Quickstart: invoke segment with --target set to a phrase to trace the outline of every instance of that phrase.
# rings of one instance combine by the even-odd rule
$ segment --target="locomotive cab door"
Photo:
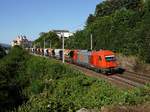
[[[98,55],[97,58],[97,62],[96,60],[97,64],[97,67],[102,68],[102,57]]]

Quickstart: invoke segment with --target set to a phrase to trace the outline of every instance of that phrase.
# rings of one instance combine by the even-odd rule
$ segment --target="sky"
[[[77,30],[82,29],[85,24],[87,18],[89,14],[94,13],[97,4],[101,2],[103,0],[0,0],[0,43],[3,43],[10,44],[12,40],[13,40],[19,35],[26,35],[29,40],[34,40],[38,38],[40,32],[47,32],[53,29],[64,29],[73,32]]]

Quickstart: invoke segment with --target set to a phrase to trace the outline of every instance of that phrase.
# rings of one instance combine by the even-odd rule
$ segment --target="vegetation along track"
[[[145,84],[150,82],[150,77],[149,75],[139,74],[138,74],[134,72],[126,71],[122,74],[106,75],[99,73],[96,72],[92,70],[76,65],[68,63],[66,63],[72,66],[73,68],[82,72],[86,75],[92,77],[101,78],[106,80],[112,84],[113,84],[120,87],[121,88],[130,88],[141,87],[145,85]],[[35,55],[38,56],[40,55]]]

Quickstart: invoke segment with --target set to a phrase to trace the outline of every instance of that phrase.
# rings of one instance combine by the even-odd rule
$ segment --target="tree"
[[[109,15],[113,13],[117,10],[121,9],[122,8],[128,9],[136,11],[142,11],[143,7],[143,0],[107,0],[101,3],[96,6],[95,13],[96,17]]]
[[[48,44],[51,40],[52,46],[52,48],[60,48],[61,46],[61,39],[59,39],[58,35],[55,33],[50,31],[50,32],[45,33],[41,33],[39,38],[34,41],[33,43],[36,47],[40,47],[44,48],[44,39],[46,44],[45,47],[47,48],[51,46]]]
[[[4,57],[6,54],[5,50],[0,44],[0,59]]]
[[[3,112],[11,110],[20,105],[26,100],[25,96],[22,94],[22,90],[25,85],[26,83],[27,85],[27,79],[23,77],[27,75],[22,74],[26,71],[22,71],[25,69],[25,63],[28,58],[29,54],[20,47],[18,46],[14,46],[10,51],[7,56],[6,56],[1,60],[0,61],[0,95],[0,111]]]
[[[92,14],[90,14],[87,19],[86,24],[87,25],[88,25],[95,21],[96,17]]]

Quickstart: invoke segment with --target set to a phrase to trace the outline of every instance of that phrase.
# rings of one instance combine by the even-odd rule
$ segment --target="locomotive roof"
[[[98,51],[92,52],[100,55],[114,55],[114,52],[113,52],[109,50],[102,50]]]

